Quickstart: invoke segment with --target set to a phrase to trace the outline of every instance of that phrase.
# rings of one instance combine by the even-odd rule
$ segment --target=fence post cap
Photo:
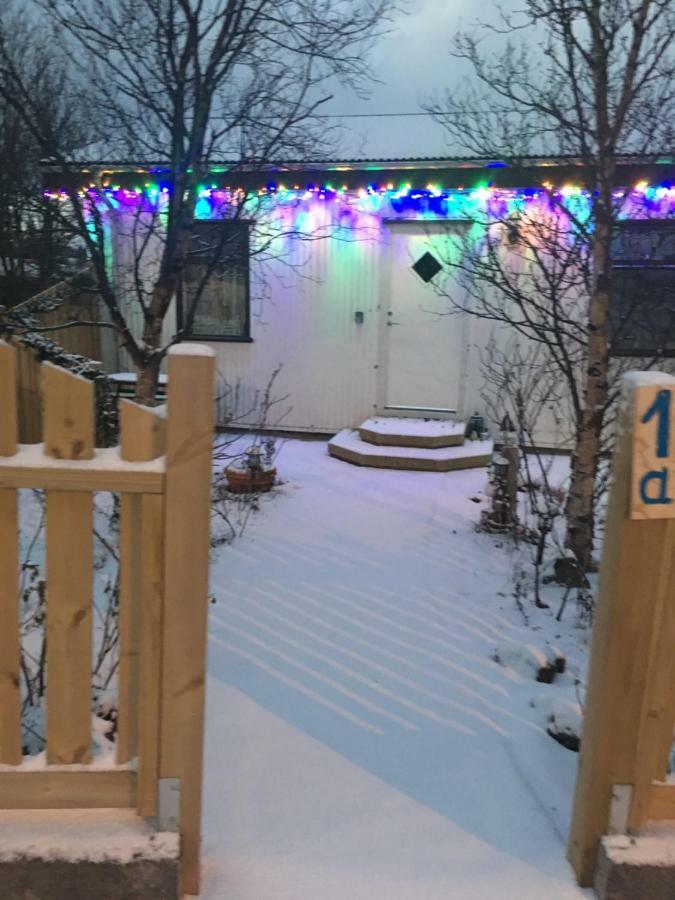
[[[173,346],[169,349],[169,356],[181,356],[204,357],[215,358],[215,350],[211,347],[207,345],[194,343],[181,343]]]
[[[641,387],[658,386],[675,387],[675,376],[664,372],[649,370],[651,371],[630,371],[624,374],[622,380],[622,384],[624,391],[631,391]]]

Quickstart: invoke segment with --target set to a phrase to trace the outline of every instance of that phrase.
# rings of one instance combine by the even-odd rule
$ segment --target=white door
[[[443,265],[449,254],[457,251],[457,224],[421,222],[389,222],[389,262],[387,276],[384,281],[383,316],[381,335],[379,411],[384,414],[407,416],[447,416],[456,412],[461,402],[461,378],[464,367],[464,340],[465,316],[452,312],[453,304],[448,297],[439,296],[438,285],[444,285],[456,295],[456,289],[444,276]]]

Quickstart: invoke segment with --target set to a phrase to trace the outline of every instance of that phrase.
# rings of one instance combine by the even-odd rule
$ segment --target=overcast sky
[[[374,70],[382,83],[373,85],[370,99],[362,100],[345,91],[338,90],[325,111],[332,113],[392,113],[420,111],[420,106],[424,99],[446,87],[455,88],[467,72],[449,53],[452,36],[458,27],[471,26],[479,13],[485,17],[491,3],[472,4],[466,0],[405,0],[406,14],[396,15],[391,33],[381,40],[371,57]],[[451,151],[442,129],[428,117],[392,118],[343,119],[345,129],[341,148],[346,157],[393,158],[445,155]]]

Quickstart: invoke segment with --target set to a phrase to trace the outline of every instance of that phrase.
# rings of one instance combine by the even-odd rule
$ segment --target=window
[[[649,356],[656,355],[675,356],[675,221],[634,220],[619,222],[613,242],[613,294],[610,318],[613,354],[619,356]]]
[[[430,252],[425,252],[412,266],[412,268],[422,280],[426,283],[430,282],[442,269],[442,265],[438,261]]]
[[[180,325],[187,328],[187,337],[220,341],[250,341],[249,288],[249,223],[237,220],[214,221],[195,221],[188,256],[178,293],[178,306]],[[191,324],[188,318],[192,312],[193,316]]]

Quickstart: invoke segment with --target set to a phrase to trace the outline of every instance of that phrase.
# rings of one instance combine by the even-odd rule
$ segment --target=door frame
[[[453,225],[465,226],[469,223],[457,219],[423,220],[401,218],[401,219],[383,219],[382,258],[382,266],[379,286],[377,360],[376,396],[375,409],[377,415],[392,417],[428,417],[440,419],[453,419],[462,413],[464,405],[468,354],[468,314],[457,314],[461,345],[457,399],[456,409],[445,409],[429,407],[396,407],[387,405],[387,392],[389,365],[388,315],[390,311],[393,262],[393,237],[397,226],[416,226],[421,230],[426,229],[440,231],[444,231]]]

